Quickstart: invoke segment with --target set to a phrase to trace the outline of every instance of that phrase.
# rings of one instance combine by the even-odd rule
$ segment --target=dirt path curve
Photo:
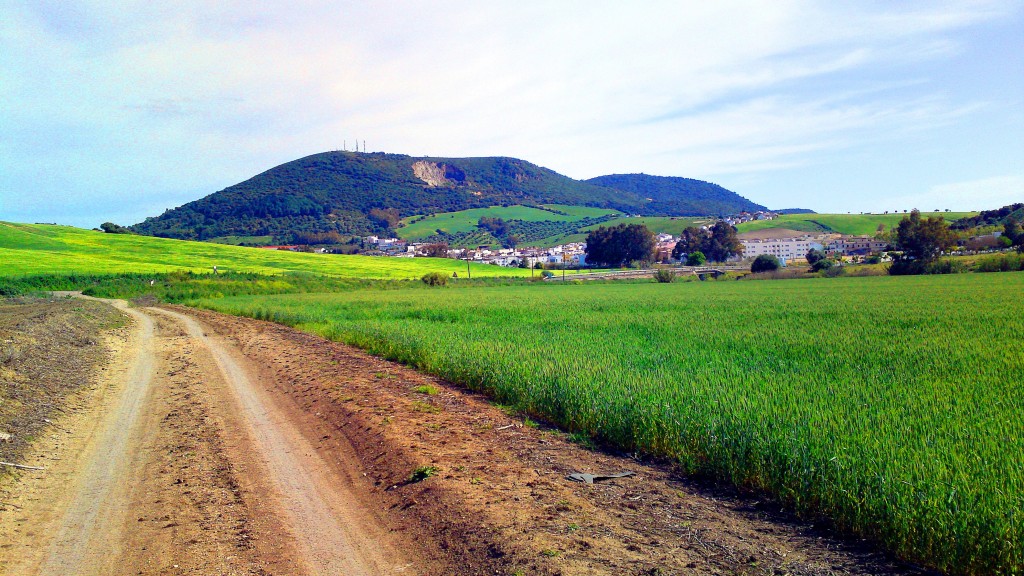
[[[325,463],[292,421],[274,407],[273,401],[254,383],[244,357],[220,340],[209,337],[194,319],[174,311],[151,309],[184,325],[190,337],[203,345],[210,354],[234,395],[249,436],[260,449],[259,455],[285,515],[284,522],[296,539],[303,557],[314,574],[372,575],[411,571],[411,564],[402,560],[393,548],[382,545],[388,529],[375,522],[373,514],[363,506],[351,487],[352,478],[339,478]]]

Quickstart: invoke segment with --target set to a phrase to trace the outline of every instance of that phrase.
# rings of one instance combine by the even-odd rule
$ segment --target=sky
[[[979,210],[1024,201],[1024,1],[672,1],[530,0],[501,1],[247,2],[220,0],[161,2],[0,1],[0,220],[95,226],[107,220],[127,225],[230,186],[289,160],[366,141],[366,150],[423,156],[508,156],[522,158],[579,180],[610,173],[644,173],[710,180],[772,209],[797,207],[836,213],[911,209]]]

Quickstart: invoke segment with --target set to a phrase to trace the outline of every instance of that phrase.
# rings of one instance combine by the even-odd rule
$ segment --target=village
[[[831,257],[856,261],[867,257],[873,253],[882,253],[889,247],[889,242],[874,237],[846,235],[834,233],[807,233],[778,228],[770,228],[738,234],[738,238],[744,247],[742,256],[732,257],[733,261],[749,260],[763,254],[776,256],[783,265],[802,258],[812,249],[823,251]],[[529,247],[499,248],[480,246],[473,248],[454,248],[446,250],[446,257],[505,267],[540,268],[582,268],[587,266],[585,242],[570,242],[546,248]],[[410,242],[397,238],[382,238],[375,236],[366,236],[362,240],[365,247],[381,255],[394,257],[439,256],[436,243]],[[657,233],[655,237],[655,261],[668,264],[679,263],[671,254],[680,237],[665,233]],[[780,214],[764,211],[739,213],[718,219],[732,226],[756,220],[775,220]],[[700,227],[707,231],[715,222],[709,222]]]

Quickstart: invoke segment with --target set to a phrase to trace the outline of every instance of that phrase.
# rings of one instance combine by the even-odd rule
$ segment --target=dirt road
[[[5,495],[6,510],[0,515],[0,571],[5,574],[124,574],[177,573],[370,574],[415,573],[401,551],[416,548],[394,544],[388,530],[351,490],[354,478],[335,474],[296,428],[255,385],[244,360],[204,334],[197,322],[178,313],[154,309],[134,309],[115,301],[115,305],[133,318],[134,328],[124,341],[111,343],[116,358],[94,391],[90,406],[61,423],[62,434],[42,441],[27,461],[52,461],[45,471],[27,471]]]
[[[686,480],[671,467],[583,448],[558,431],[529,423],[458,387],[344,346],[273,324],[177,307],[131,309],[118,304],[133,320],[133,330],[107,338],[112,359],[80,397],[80,410],[70,411],[23,461],[47,470],[24,472],[14,483],[0,487],[0,574],[552,574],[869,574],[910,572],[864,543],[834,538],[825,528],[795,521],[761,498],[743,497]],[[592,485],[567,481],[571,472],[634,471],[635,476]]]

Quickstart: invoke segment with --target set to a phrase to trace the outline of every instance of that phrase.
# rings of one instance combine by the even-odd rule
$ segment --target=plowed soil
[[[561,433],[511,415],[466,390],[340,344],[269,323],[177,307],[127,309],[135,329],[105,336],[109,369],[97,371],[79,410],[65,416],[23,456],[23,463],[44,465],[44,471],[25,471],[2,484],[0,511],[0,574],[870,574],[911,572],[862,542],[837,539],[823,527],[795,521],[764,500],[720,490],[684,478],[671,467],[577,446]],[[634,476],[588,485],[567,480],[572,472],[635,472]]]

